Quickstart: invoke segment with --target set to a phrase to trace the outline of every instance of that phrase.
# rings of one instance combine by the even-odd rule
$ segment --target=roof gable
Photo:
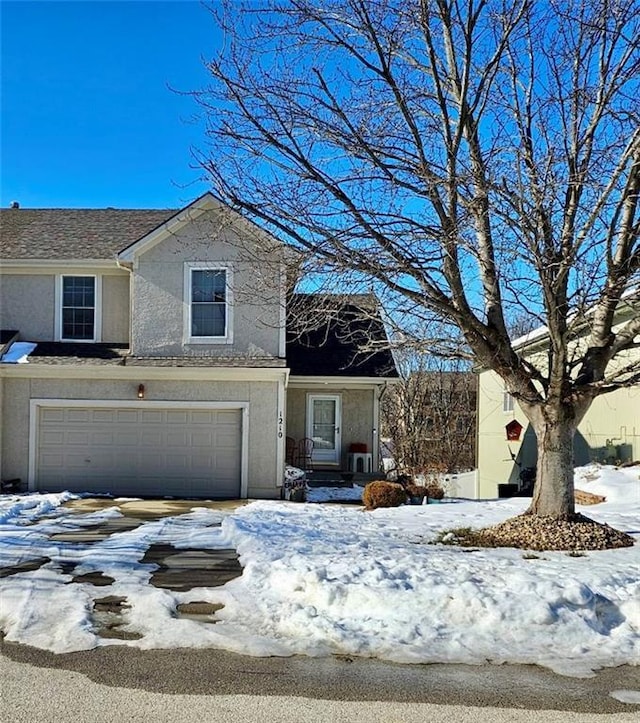
[[[273,250],[274,245],[283,246],[280,242],[254,223],[248,220],[208,192],[177,212],[163,223],[143,237],[138,239],[118,254],[118,261],[124,264],[131,264],[138,257],[169,237],[178,233],[181,228],[194,221],[208,211],[215,211],[226,215],[230,224],[238,224],[248,232],[248,236],[254,241],[258,239],[266,244],[266,248]]]
[[[216,199],[211,193],[207,192],[185,207],[177,211],[143,236],[132,241],[118,253],[118,260],[123,263],[131,263],[138,256],[164,240],[169,236],[178,232],[180,228],[193,221],[208,210],[223,208],[223,204]]]

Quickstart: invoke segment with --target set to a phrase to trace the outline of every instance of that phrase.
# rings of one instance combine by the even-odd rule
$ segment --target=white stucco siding
[[[55,341],[56,317],[60,312],[57,306],[56,284],[62,274],[97,276],[100,320],[98,327],[100,334],[98,341],[105,342],[126,343],[129,339],[129,272],[113,268],[107,270],[88,267],[54,267],[51,273],[0,273],[0,329],[19,329],[21,340],[42,341]]]
[[[478,438],[477,461],[479,480],[479,498],[493,498],[498,496],[498,484],[513,482],[517,482],[520,469],[514,462],[512,458],[521,458],[523,449],[524,429],[518,442],[507,441],[505,425],[515,419],[527,430],[528,422],[522,411],[514,401],[513,411],[504,412],[503,405],[505,386],[498,374],[488,371],[480,374],[478,392]],[[521,462],[527,466],[530,460]]]
[[[132,314],[132,335],[133,353],[137,355],[173,356],[205,353],[209,355],[264,354],[278,356],[279,350],[280,302],[280,260],[257,249],[250,238],[243,236],[233,227],[221,226],[214,211],[208,211],[153,247],[141,253],[134,267]],[[214,268],[218,265],[230,269],[232,281],[232,343],[195,344],[185,342],[185,306],[186,300],[185,279],[185,262]]]
[[[0,456],[0,477],[4,479],[21,478],[25,483],[28,476],[29,401],[30,395],[30,380],[22,378],[18,379],[2,379],[3,390],[2,399],[2,417],[0,421],[2,428]]]
[[[55,275],[51,274],[0,274],[0,329],[19,329],[22,339],[34,341],[50,341],[54,340],[55,298]]]
[[[159,404],[170,401],[172,408],[189,407],[190,403],[238,402],[238,407],[247,406],[247,466],[246,473],[248,497],[274,498],[278,496],[282,473],[278,456],[277,417],[278,381],[215,381],[187,380],[173,381],[145,378],[145,369],[140,367],[139,374],[135,379],[115,379],[82,378],[82,371],[76,379],[11,377],[3,378],[2,439],[1,472],[3,478],[19,477],[26,481],[29,476],[29,461],[33,459],[38,443],[34,437],[30,409],[32,399],[58,400],[63,408],[65,400],[106,401],[117,405],[118,400],[129,403],[136,399],[138,384],[145,383],[145,399],[138,402],[142,409],[147,401]]]
[[[597,461],[612,463],[640,459],[640,385],[626,390],[622,390],[596,398],[579,428],[579,433]]]
[[[130,278],[128,272],[120,275],[103,275],[102,280],[102,334],[101,341],[108,343],[129,343],[129,315],[130,311],[129,298],[129,292]]]

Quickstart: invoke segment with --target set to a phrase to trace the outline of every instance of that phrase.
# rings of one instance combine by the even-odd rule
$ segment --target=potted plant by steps
[[[427,504],[435,503],[439,503],[444,498],[445,492],[443,488],[437,483],[431,482],[426,486],[425,491],[426,489]]]

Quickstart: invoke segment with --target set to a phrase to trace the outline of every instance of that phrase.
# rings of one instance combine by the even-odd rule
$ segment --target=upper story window
[[[96,276],[78,275],[63,275],[59,279],[58,330],[57,338],[63,341],[97,341],[99,336],[98,329],[98,314],[99,288]]]
[[[206,267],[190,263],[186,267],[186,280],[188,317],[187,322],[187,341],[194,343],[208,343],[214,342],[231,343],[231,270],[225,267]]]
[[[503,393],[503,412],[507,413],[514,411],[514,398],[506,389]]]

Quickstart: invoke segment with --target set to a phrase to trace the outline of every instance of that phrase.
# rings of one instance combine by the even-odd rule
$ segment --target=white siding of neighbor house
[[[29,472],[29,459],[34,450],[30,449],[30,399],[60,400],[63,407],[65,400],[107,400],[111,402],[135,400],[138,384],[145,382],[145,399],[154,402],[182,402],[187,406],[192,402],[243,402],[248,404],[248,465],[247,474],[248,496],[256,498],[273,498],[278,496],[282,475],[276,415],[279,383],[275,381],[225,381],[150,379],[145,378],[145,368],[139,368],[139,378],[93,378],[90,371],[78,371],[78,378],[55,378],[55,369],[50,377],[26,377],[27,371],[19,371],[26,376],[6,376],[0,379],[2,386],[3,420],[1,466],[0,471],[3,479],[19,477],[26,482]]]
[[[537,451],[535,435],[519,405],[513,399],[513,411],[503,412],[504,383],[495,372],[487,370],[479,374],[477,461],[480,498],[490,498],[498,496],[498,484],[518,483],[521,469],[536,466]],[[576,466],[594,462],[614,463],[640,459],[640,384],[596,397],[578,428],[574,442],[574,459]],[[541,369],[545,367],[547,356],[542,342],[536,341],[526,356]],[[640,351],[636,349],[619,354],[609,365],[608,373],[625,366],[640,355]],[[507,441],[505,425],[515,418],[523,427],[519,442]],[[627,308],[619,311],[614,332],[622,327],[634,312]],[[582,335],[573,345],[574,354],[582,354],[588,338]]]
[[[498,496],[498,483],[518,483],[520,467],[533,467],[536,463],[535,435],[519,405],[514,400],[514,409],[510,412],[503,412],[504,383],[493,371],[485,371],[480,374],[478,408],[478,455],[479,493],[481,498],[492,498]],[[590,461],[614,462],[640,458],[640,385],[627,389],[623,389],[596,398],[579,426],[574,446],[576,464],[584,464]],[[524,428],[519,442],[507,441],[505,426],[515,418]]]
[[[281,272],[279,254],[270,255],[259,251],[253,242],[231,226],[222,227],[217,221],[216,211],[207,211],[166,238],[140,254],[133,271],[132,330],[132,350],[135,355],[164,356],[197,355],[278,355],[280,350],[281,296],[280,292]],[[232,343],[185,343],[185,262],[200,264],[204,267],[224,266],[231,268],[233,281],[233,318]]]

